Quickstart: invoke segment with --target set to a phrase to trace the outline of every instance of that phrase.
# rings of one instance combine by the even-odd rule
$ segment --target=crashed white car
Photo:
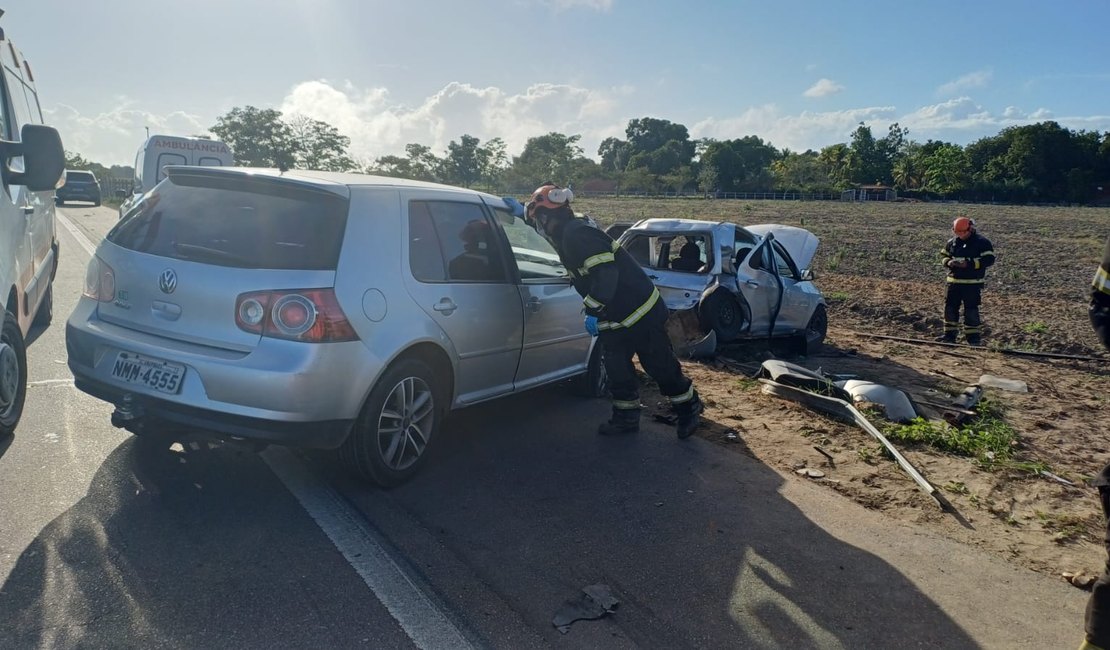
[[[806,350],[813,351],[823,343],[827,328],[827,310],[824,298],[813,282],[815,274],[809,269],[819,241],[813,233],[798,227],[770,224],[743,227],[736,224],[682,219],[647,219],[634,224],[620,236],[619,242],[642,266],[659,289],[662,297],[688,342],[700,338],[703,348],[741,339],[780,337],[804,338]]]

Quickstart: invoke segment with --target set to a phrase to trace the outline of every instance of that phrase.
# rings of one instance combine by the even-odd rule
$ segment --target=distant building
[[[879,184],[873,185],[860,185],[853,189],[842,192],[841,197],[841,201],[895,201],[897,198],[897,191],[891,187]]]

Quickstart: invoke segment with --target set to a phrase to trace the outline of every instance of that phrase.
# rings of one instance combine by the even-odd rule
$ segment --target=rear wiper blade
[[[242,264],[246,263],[248,260],[242,256],[234,254],[224,250],[198,245],[176,242],[174,246],[175,251],[185,259],[191,260],[204,259]]]

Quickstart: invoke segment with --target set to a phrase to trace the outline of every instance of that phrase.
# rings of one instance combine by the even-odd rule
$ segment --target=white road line
[[[389,556],[366,527],[361,516],[324,483],[318,479],[286,449],[271,447],[261,455],[275,474],[297,499],[417,646],[430,649],[451,648],[469,649],[473,646],[458,629]],[[59,213],[56,217],[90,256],[95,255],[95,246],[69,219]]]
[[[28,387],[55,385],[68,384],[72,385],[74,381],[73,378],[67,378],[65,379],[51,379],[28,382]]]
[[[326,484],[318,479],[286,449],[271,447],[261,454],[273,471],[308,512],[416,645],[421,648],[472,648],[470,642],[392,559],[375,539],[360,515]]]
[[[59,223],[63,225],[77,241],[80,246],[88,253],[90,257],[94,256],[96,247],[69,219],[56,210],[56,217]]]

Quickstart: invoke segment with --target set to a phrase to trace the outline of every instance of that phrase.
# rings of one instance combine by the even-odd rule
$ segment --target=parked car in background
[[[33,325],[47,326],[53,317],[52,283],[58,267],[59,253],[53,196],[64,175],[65,155],[57,130],[43,125],[37,92],[30,66],[0,28],[0,162],[0,182],[3,186],[0,196],[0,286],[5,300],[0,337],[0,437],[12,434],[21,418],[26,394],[28,374],[25,339]]]
[[[648,219],[635,224],[625,230],[618,241],[642,266],[659,289],[664,302],[672,312],[672,319],[680,322],[687,342],[712,334],[718,344],[744,339],[776,337],[804,337],[807,350],[816,349],[824,340],[827,328],[827,310],[824,297],[814,284],[814,274],[809,268],[820,240],[812,233],[799,227],[770,224],[743,227],[732,223],[677,219]]]
[[[575,379],[583,393],[600,396],[606,386],[599,349],[582,328],[582,303],[552,247],[498,198],[462,188],[360,174],[169,166],[167,179],[142,197],[102,241],[89,265],[84,293],[66,326],[68,363],[79,389],[117,405],[112,422],[146,439],[172,439],[182,432],[198,430],[232,440],[340,450],[341,460],[360,477],[387,487],[409,478],[423,464],[447,411],[557,381]]]
[[[136,155],[131,191],[122,203],[119,209],[120,218],[145,194],[166,176],[165,168],[170,165],[185,166],[224,167],[234,165],[234,154],[224,142],[207,138],[151,135],[140,146]]]
[[[101,205],[101,188],[99,182],[92,171],[76,170],[65,170],[65,184],[55,191],[55,201],[57,205],[63,205],[68,202],[77,201],[91,202],[96,206]]]

